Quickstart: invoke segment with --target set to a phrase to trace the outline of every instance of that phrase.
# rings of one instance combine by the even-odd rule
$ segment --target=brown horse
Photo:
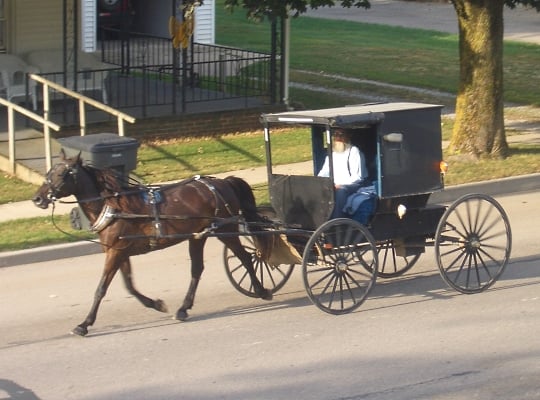
[[[93,304],[85,320],[71,332],[83,336],[88,333],[88,327],[94,324],[100,304],[117,270],[121,271],[127,290],[145,306],[164,312],[168,311],[162,300],[149,298],[137,291],[132,282],[130,256],[141,254],[160,249],[188,240],[191,260],[191,282],[183,303],[176,313],[175,318],[182,321],[188,318],[188,311],[193,306],[196,290],[204,268],[203,252],[206,241],[210,234],[217,236],[245,266],[251,279],[254,291],[260,298],[268,300],[272,299],[272,292],[264,288],[256,276],[251,256],[242,245],[238,235],[240,223],[262,221],[262,217],[257,212],[255,200],[250,186],[242,179],[235,177],[221,179],[206,177],[189,179],[177,183],[152,187],[123,184],[116,171],[95,169],[83,164],[80,157],[66,158],[62,150],[60,162],[51,168],[46,177],[46,181],[38,190],[33,200],[35,205],[44,209],[58,198],[75,195],[81,209],[92,225],[91,229],[97,232],[106,256],[104,270],[96,291]]]

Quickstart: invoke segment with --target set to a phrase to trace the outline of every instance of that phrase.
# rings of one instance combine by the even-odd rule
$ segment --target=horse
[[[105,259],[104,269],[95,293],[92,306],[84,321],[72,329],[72,334],[83,336],[88,335],[88,327],[95,323],[99,307],[116,272],[120,269],[127,290],[146,307],[162,312],[168,312],[165,303],[159,299],[152,299],[140,293],[133,284],[130,257],[165,248],[188,239],[191,262],[191,281],[183,302],[176,312],[175,319],[185,321],[188,317],[188,312],[193,306],[197,287],[204,268],[203,255],[205,243],[211,233],[230,249],[246,268],[256,295],[265,300],[272,300],[272,291],[265,288],[256,276],[251,255],[242,245],[238,235],[240,223],[263,223],[264,217],[258,213],[254,196],[249,184],[241,178],[232,176],[222,179],[211,177],[197,177],[159,186],[150,186],[124,182],[115,169],[97,169],[85,164],[79,155],[68,158],[61,149],[60,161],[47,172],[46,179],[33,198],[33,203],[44,210],[55,200],[73,195],[76,199],[80,209],[90,222],[90,229],[98,233]]]

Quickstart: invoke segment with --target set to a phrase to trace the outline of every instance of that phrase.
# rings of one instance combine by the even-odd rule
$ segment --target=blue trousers
[[[330,218],[332,219],[336,218],[349,217],[343,210],[347,202],[348,197],[354,193],[359,190],[362,185],[359,183],[354,183],[349,185],[344,185],[335,190],[334,204],[334,208]]]

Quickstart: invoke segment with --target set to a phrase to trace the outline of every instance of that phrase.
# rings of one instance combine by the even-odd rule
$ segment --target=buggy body
[[[307,111],[295,111],[262,115],[261,119],[264,126],[270,199],[278,217],[288,224],[300,226],[307,229],[315,229],[328,220],[334,207],[333,166],[330,162],[330,177],[317,176],[327,156],[332,157],[332,130],[336,128],[346,129],[351,135],[351,143],[359,148],[365,157],[368,175],[365,185],[374,187],[376,198],[373,213],[367,225],[376,240],[400,239],[401,243],[412,242],[409,252],[422,252],[424,236],[433,236],[440,218],[446,207],[427,204],[430,194],[444,189],[444,177],[441,171],[442,154],[441,143],[441,106],[417,103],[380,103]],[[311,133],[313,164],[313,173],[309,175],[282,175],[273,173],[271,138],[271,129],[284,124],[309,126]]]

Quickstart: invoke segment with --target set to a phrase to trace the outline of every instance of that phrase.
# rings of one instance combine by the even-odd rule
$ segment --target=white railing
[[[60,130],[60,126],[49,120],[50,112],[49,89],[55,90],[78,100],[79,104],[79,113],[80,133],[83,137],[86,133],[86,104],[103,111],[116,117],[118,122],[118,132],[119,136],[124,136],[125,131],[124,126],[124,122],[135,123],[135,118],[93,99],[79,93],[66,88],[36,74],[30,74],[29,78],[35,80],[43,85],[43,117],[15,104],[0,98],[0,104],[5,105],[8,109],[9,150],[9,158],[11,173],[15,173],[15,136],[14,117],[13,112],[16,111],[42,124],[43,128],[45,148],[45,158],[47,170],[49,170],[52,166],[51,142],[50,129]]]
[[[8,117],[8,126],[9,172],[14,175],[16,171],[16,160],[15,137],[15,124],[14,113],[15,111],[24,115],[43,125],[44,132],[44,136],[50,136],[49,134],[50,128],[56,131],[60,131],[60,126],[30,111],[25,108],[4,99],[0,97],[0,104],[1,104],[7,107]],[[47,154],[47,148],[50,155],[50,138],[49,141],[46,140],[45,145]],[[46,168],[50,170],[52,162],[50,160]]]

